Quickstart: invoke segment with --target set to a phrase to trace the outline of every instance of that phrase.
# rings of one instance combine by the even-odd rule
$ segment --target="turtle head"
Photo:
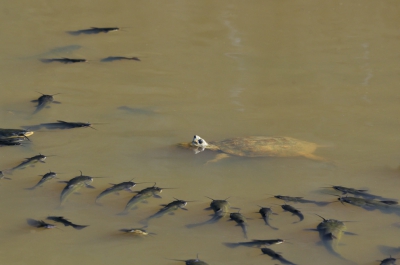
[[[209,144],[203,139],[199,136],[198,135],[194,135],[192,142],[192,145],[198,147],[203,148],[203,149],[207,147]]]
[[[209,144],[203,139],[199,136],[198,135],[194,135],[193,139],[191,143],[192,146],[197,147],[196,154],[205,150]]]

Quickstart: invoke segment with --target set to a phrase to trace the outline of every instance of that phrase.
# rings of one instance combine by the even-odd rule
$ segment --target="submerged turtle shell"
[[[276,137],[254,136],[250,136],[248,137],[240,137],[228,139],[221,141],[211,142],[209,143],[217,147],[221,151],[228,154],[247,157],[263,157],[267,156],[276,157],[314,156],[312,154],[318,146],[317,144],[288,137]]]

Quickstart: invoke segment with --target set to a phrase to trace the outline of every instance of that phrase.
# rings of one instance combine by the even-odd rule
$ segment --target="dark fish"
[[[175,200],[165,205],[166,204],[160,205],[164,207],[154,214],[142,221],[147,224],[151,219],[155,218],[159,218],[168,213],[174,213],[172,212],[178,209],[187,210],[185,207],[187,205],[187,201],[176,199]]]
[[[68,58],[64,57],[62,58],[58,58],[44,59],[40,59],[40,61],[44,63],[59,62],[66,64],[73,63],[80,63],[89,61],[85,59]]]
[[[38,102],[38,105],[36,106],[36,110],[32,113],[35,114],[44,108],[47,107],[52,103],[61,103],[57,101],[54,101],[54,97],[52,96],[59,94],[59,93],[52,95],[48,95],[40,93],[43,95],[36,100],[31,101],[34,102]]]
[[[267,248],[261,248],[262,253],[267,255],[271,257],[274,259],[278,260],[283,264],[294,265],[296,264],[287,260],[281,255],[271,249]]]
[[[33,131],[22,129],[0,129],[0,140],[5,140],[13,138],[26,138],[34,133]]]
[[[49,129],[47,130],[58,129],[65,129],[80,128],[89,127],[93,129],[94,129],[89,122],[68,122],[59,120],[55,123],[44,123],[37,125],[29,126],[25,126],[26,128],[30,128],[34,130],[38,130],[42,128]]]
[[[42,185],[47,181],[52,179],[58,175],[54,172],[51,171],[47,173],[43,175],[43,176],[39,182],[34,186],[30,188],[28,188],[26,189],[33,190],[37,187]]]
[[[209,264],[203,261],[199,260],[198,256],[198,254],[196,259],[183,260],[175,259],[173,260],[178,261],[186,262],[184,263],[187,265],[207,265]]]
[[[381,261],[380,260],[380,265],[394,265],[396,264],[396,260],[398,259],[392,258],[390,255],[390,257],[385,259]]]
[[[64,224],[64,226],[71,226],[75,229],[80,230],[88,226],[89,225],[78,225],[71,222],[64,218],[65,217],[59,216],[48,216],[47,219],[50,220]]]
[[[22,169],[27,167],[28,166],[34,166],[35,163],[40,162],[45,163],[44,161],[46,158],[46,156],[45,156],[41,154],[35,156],[28,158],[27,158],[22,162],[18,165],[14,167],[7,171],[11,172],[17,169]]]
[[[255,247],[268,246],[276,244],[281,244],[285,242],[284,240],[280,239],[262,240],[255,239],[248,242],[229,243],[224,243],[227,247],[234,248],[239,247],[237,246]]]
[[[125,207],[124,211],[118,214],[119,215],[124,215],[129,213],[129,209],[130,211],[137,203],[142,202],[151,197],[155,197],[160,198],[162,197],[159,195],[162,191],[162,188],[156,187],[157,186],[153,186],[144,189],[140,191],[129,200]]]
[[[306,203],[310,203],[314,204],[318,206],[325,206],[332,202],[320,202],[311,200],[303,199],[303,197],[293,197],[289,196],[275,195],[274,197],[278,199],[284,200],[286,202],[293,202]]]
[[[206,208],[206,210],[213,209],[214,213],[210,219],[206,221],[200,223],[190,224],[186,225],[186,227],[191,228],[207,224],[211,224],[217,222],[222,218],[229,214],[230,207],[229,203],[227,199],[223,200],[215,200],[211,198],[206,196],[208,198],[212,200],[212,201],[209,208]]]
[[[122,60],[129,60],[142,61],[137,57],[132,57],[116,56],[109,56],[109,57],[101,59],[101,62],[110,62]]]
[[[248,223],[247,225],[246,219],[241,213],[237,212],[238,213],[230,213],[230,219],[234,221],[241,227],[245,238],[247,239],[247,229]]]
[[[381,211],[390,213],[395,211],[399,212],[400,208],[397,206],[398,202],[396,201],[392,201],[388,200],[386,201],[382,201],[367,199],[356,197],[350,197],[346,196],[344,197],[339,197],[338,200],[342,203],[347,203],[352,205],[357,206],[369,211],[372,211],[377,209]]]
[[[341,221],[333,219],[326,219],[318,215],[318,216],[322,218],[324,220],[320,223],[319,223],[316,229],[319,233],[320,238],[326,249],[332,254],[340,259],[348,261],[348,260],[343,257],[339,254],[337,250],[337,246],[339,245],[339,242],[343,234],[346,230],[347,229],[344,223]]]
[[[121,232],[130,233],[134,235],[136,235],[145,236],[150,234],[151,235],[155,235],[155,233],[150,233],[146,230],[144,228],[146,228],[146,227],[142,228],[138,228],[124,229],[120,229]]]
[[[297,222],[293,222],[296,223],[300,222],[305,219],[304,218],[303,214],[297,209],[292,206],[285,204],[283,205],[281,205],[281,206],[283,210],[291,212],[292,214],[298,216],[300,220]]]
[[[81,175],[73,178],[68,181],[63,181],[68,184],[64,187],[64,188],[61,193],[60,200],[61,204],[65,201],[68,196],[73,193],[80,189],[80,188],[84,186],[88,188],[95,188],[87,183],[89,183],[93,181],[93,177],[87,176],[82,175],[82,173],[81,171]]]
[[[89,34],[107,33],[109,32],[116,31],[120,30],[120,28],[116,27],[106,27],[102,28],[96,27],[92,27],[88,29],[79,30],[75,31],[68,31],[67,33],[71,34],[72,35]]]
[[[381,196],[370,194],[367,190],[357,189],[340,186],[332,186],[332,188],[341,192],[342,192],[342,195],[349,194],[353,194],[351,195],[362,197],[366,199],[387,200],[395,200],[387,198]]]
[[[260,215],[261,214],[263,221],[264,219],[265,224],[272,228],[272,229],[277,230],[279,229],[270,225],[269,220],[270,219],[269,216],[273,213],[271,209],[271,208],[259,206],[260,207],[261,207],[259,211]]]
[[[17,146],[22,145],[22,143],[25,139],[22,137],[13,137],[15,138],[1,139],[0,140],[0,146]]]
[[[102,197],[112,193],[117,193],[118,191],[125,190],[132,192],[131,188],[135,186],[136,184],[135,182],[129,181],[128,182],[124,182],[116,184],[110,184],[114,186],[108,188],[99,194],[96,198],[96,202]]]
[[[45,228],[47,229],[56,228],[56,226],[51,224],[49,224],[41,220],[39,220],[29,219],[31,218],[27,219],[27,221],[28,225],[39,228]]]

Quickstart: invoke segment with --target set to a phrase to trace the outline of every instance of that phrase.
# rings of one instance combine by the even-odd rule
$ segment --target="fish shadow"
[[[378,248],[380,252],[386,256],[398,255],[396,254],[400,253],[400,247],[394,247],[383,245],[378,245]]]

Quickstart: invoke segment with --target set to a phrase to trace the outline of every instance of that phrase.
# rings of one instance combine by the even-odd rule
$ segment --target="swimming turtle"
[[[232,155],[246,157],[305,157],[317,161],[327,161],[323,158],[315,155],[312,153],[320,146],[314,143],[304,141],[289,137],[276,137],[256,136],[240,137],[232,138],[220,141],[207,142],[199,136],[195,135],[191,143],[182,143],[178,145],[182,147],[195,149],[196,154],[205,150],[206,149],[219,152],[215,159],[208,162],[214,162]]]

